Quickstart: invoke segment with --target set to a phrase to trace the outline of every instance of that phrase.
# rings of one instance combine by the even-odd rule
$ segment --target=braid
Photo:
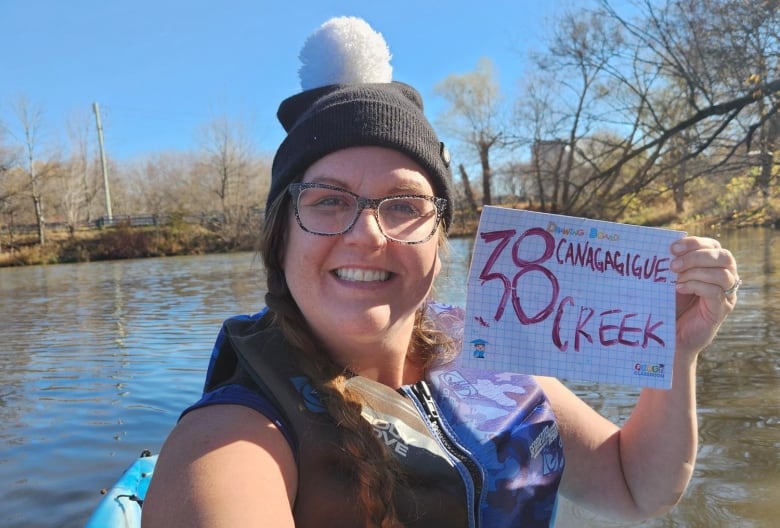
[[[273,203],[267,215],[260,243],[260,250],[267,276],[268,290],[265,300],[284,336],[299,352],[297,359],[300,367],[316,389],[323,404],[341,432],[344,449],[354,461],[354,469],[357,486],[358,501],[364,513],[367,527],[396,528],[401,526],[392,496],[400,478],[398,461],[377,437],[372,425],[362,417],[363,400],[360,395],[346,387],[347,373],[319,351],[310,328],[291,295],[287,286],[281,261],[290,214],[290,201],[283,192]],[[436,326],[424,309],[418,311],[407,355],[408,359],[427,369],[434,361],[445,360],[456,352],[452,338]],[[440,229],[440,239],[446,251],[446,241],[444,231]]]
[[[360,396],[346,387],[347,373],[319,352],[309,327],[291,296],[287,287],[280,259],[289,215],[289,202],[283,192],[273,203],[263,230],[260,248],[267,276],[268,290],[265,300],[268,307],[287,340],[300,351],[297,358],[300,367],[316,389],[330,416],[334,419],[341,434],[344,450],[353,458],[358,501],[364,513],[367,527],[395,528],[402,526],[396,515],[393,495],[398,477],[398,464],[395,458],[377,438],[372,425],[362,417],[362,401]]]
[[[359,395],[345,387],[347,376],[336,365],[316,353],[316,348],[299,348],[300,352],[298,362],[303,372],[311,381],[318,393],[321,401],[336,424],[341,434],[343,449],[354,463],[354,472],[357,482],[358,501],[365,512],[368,526],[397,526],[394,508],[393,493],[397,473],[395,469],[397,462],[393,456],[376,437],[372,425],[362,417],[362,401]],[[286,338],[300,338],[304,327],[300,323],[301,319],[282,316],[277,320]]]

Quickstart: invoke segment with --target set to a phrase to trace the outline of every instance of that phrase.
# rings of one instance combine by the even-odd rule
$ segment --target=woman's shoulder
[[[186,462],[189,454],[195,459],[213,451],[246,442],[263,447],[272,447],[278,444],[286,447],[292,453],[289,443],[273,419],[244,404],[238,403],[226,402],[222,404],[209,405],[192,409],[181,417],[166,441],[161,452],[161,458],[172,455],[174,459]]]
[[[232,504],[238,509],[245,499],[257,500],[256,492],[247,495],[246,488],[257,490],[258,486],[266,491],[267,508],[288,508],[297,485],[297,469],[295,460],[287,440],[269,419],[249,408],[238,405],[215,405],[194,410],[183,417],[175,427],[162,448],[144,508],[144,519],[152,525],[184,525],[199,515],[219,511],[223,513],[228,504]],[[200,512],[170,506],[176,503],[193,507]],[[151,523],[152,518],[160,522]]]

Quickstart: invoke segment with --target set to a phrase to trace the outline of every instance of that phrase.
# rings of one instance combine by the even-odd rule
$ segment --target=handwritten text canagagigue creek
[[[568,231],[564,234],[552,222],[547,228],[535,227],[518,234],[516,228],[481,232],[480,237],[486,244],[495,244],[479,275],[482,283],[499,280],[503,288],[494,316],[494,321],[500,321],[509,302],[521,325],[532,325],[545,321],[554,314],[551,340],[560,351],[566,351],[573,340],[573,350],[579,351],[586,341],[593,345],[595,340],[603,347],[621,346],[646,348],[653,342],[664,348],[665,342],[658,334],[658,330],[664,323],[651,314],[641,315],[636,312],[614,307],[579,306],[572,295],[561,296],[561,288],[559,279],[549,265],[580,267],[601,275],[613,274],[658,283],[668,283],[669,257],[644,256],[639,253],[605,249],[586,240],[576,238],[592,235],[593,231]],[[532,272],[541,274],[549,285],[549,302],[536,313],[527,313],[518,284],[522,276]],[[511,256],[511,260],[517,271],[512,277],[495,269],[497,261],[506,250]],[[522,241],[534,239],[542,254],[531,258],[521,256]],[[567,235],[575,240],[564,237],[556,242],[553,233]],[[604,242],[614,240],[596,235],[589,237]]]
[[[611,272],[621,276],[628,276],[643,280],[651,280],[655,282],[668,282],[669,257],[647,256],[629,252],[624,253],[619,250],[611,250],[592,245],[589,240],[577,240],[571,241],[565,235],[557,242],[554,254],[558,263],[562,265],[578,266],[590,269],[595,272]],[[577,237],[584,237],[595,240],[602,240],[617,241],[617,235],[609,235],[593,229],[589,230],[576,230],[562,228],[550,221],[546,229],[547,233],[567,235],[572,238]]]

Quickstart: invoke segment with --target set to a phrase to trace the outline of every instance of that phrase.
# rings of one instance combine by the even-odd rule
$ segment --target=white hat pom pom
[[[327,21],[307,39],[299,55],[302,65],[299,71],[302,90],[306,90],[334,84],[388,83],[392,81],[392,71],[389,49],[382,35],[371,28],[369,24],[362,19],[354,17],[336,17]]]

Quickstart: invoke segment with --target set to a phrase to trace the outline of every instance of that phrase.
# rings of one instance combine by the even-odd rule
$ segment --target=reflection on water
[[[724,325],[717,339],[701,356],[698,369],[698,394],[700,445],[694,477],[682,502],[666,517],[640,524],[649,527],[694,526],[708,527],[723,526],[753,527],[776,526],[780,513],[780,467],[778,454],[780,445],[780,362],[780,297],[777,264],[780,260],[780,233],[765,228],[718,233],[695,233],[716,237],[735,254],[744,283],[739,293],[739,304]],[[630,412],[637,392],[615,388],[570,384],[589,402],[613,420],[624,420]],[[592,515],[564,503],[559,526],[573,527],[624,526],[593,519]]]
[[[222,320],[232,314],[256,311],[263,303],[263,276],[251,253],[9,269],[0,269],[0,482],[6,483],[0,495],[0,527],[81,526],[99,498],[99,490],[110,485],[141,449],[157,450],[183,408],[199,395],[211,345]],[[771,526],[780,513],[780,477],[778,473],[778,448],[780,443],[778,365],[780,315],[772,308],[780,305],[778,270],[780,237],[775,231],[755,229],[720,234],[719,238],[737,254],[745,284],[740,292],[740,305],[724,327],[716,343],[702,357],[699,369],[699,392],[701,447],[695,475],[685,498],[672,514],[642,526]],[[437,284],[437,296],[445,302],[462,303],[471,245],[467,240],[452,240],[449,261]],[[581,395],[612,420],[625,420],[637,396],[636,390],[585,384],[570,384]],[[563,503],[557,526],[623,526],[593,519],[593,515]]]
[[[244,254],[5,269],[0,270],[0,482],[6,483],[0,498],[0,526],[82,526],[102,489],[112,484],[127,464],[144,448],[157,449],[181,410],[199,394],[211,344],[222,320],[231,314],[255,310],[262,302],[262,275],[253,265],[253,255]]]

